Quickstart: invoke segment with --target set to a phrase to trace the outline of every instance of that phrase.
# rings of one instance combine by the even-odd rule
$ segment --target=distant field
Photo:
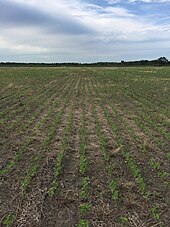
[[[83,227],[100,226],[105,227],[120,226],[145,227],[170,226],[170,68],[145,68],[0,68],[0,198],[0,225],[8,227],[15,226],[67,227],[72,226]]]

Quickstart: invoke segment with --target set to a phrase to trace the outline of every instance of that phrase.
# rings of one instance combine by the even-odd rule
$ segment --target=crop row
[[[63,105],[60,110],[59,109],[52,124],[49,129],[49,131],[46,137],[44,138],[42,146],[42,150],[34,159],[32,167],[30,169],[24,179],[22,185],[22,190],[25,194],[26,189],[28,186],[33,176],[35,176],[36,173],[39,167],[41,161],[43,157],[43,155],[46,151],[47,150],[50,143],[55,134],[56,128],[57,126],[60,122],[63,114],[65,110],[67,105],[68,105],[70,97],[70,93],[73,91],[74,87],[73,85],[73,87],[64,99],[63,101]],[[65,93],[62,95],[65,96]]]
[[[87,83],[89,95],[89,98],[92,106],[92,110],[94,117],[95,123],[96,133],[99,139],[99,143],[101,152],[103,156],[103,160],[105,161],[107,174],[111,177],[112,175],[112,167],[109,163],[110,157],[108,152],[106,148],[106,140],[101,130],[101,127],[96,110],[94,99],[91,89],[89,85],[89,83]],[[117,207],[118,201],[118,196],[117,181],[116,183],[115,179],[110,179],[109,185],[109,189],[112,195],[112,198],[114,202],[115,207]]]
[[[157,124],[158,121],[160,117],[160,115],[158,116],[157,112],[153,111],[151,107],[152,106],[147,107],[144,101],[144,103],[138,98],[140,97],[138,93],[136,95],[134,91],[135,90],[130,90],[125,88],[127,87],[118,86],[114,87],[115,88],[111,90],[111,88],[106,86],[105,85],[105,90],[109,95],[112,94],[113,94],[113,99],[119,104],[125,101],[127,103],[129,102],[131,106],[133,105],[130,110],[124,107],[123,105],[123,111],[125,111],[130,117],[131,113],[131,109],[134,109],[136,115],[133,115],[133,118],[140,128],[146,133],[151,129],[149,128],[153,129],[153,128],[159,133],[166,139],[169,140],[170,138],[169,134],[165,126],[164,128],[161,123]],[[116,93],[119,93],[119,96],[116,95]],[[144,97],[142,100],[145,100]],[[154,118],[152,117],[155,116]],[[137,114],[137,118],[136,116]]]
[[[67,94],[69,90],[73,84],[71,82],[69,86],[64,92],[61,93],[59,89],[58,94],[59,94],[58,98],[51,107],[47,110],[47,114],[45,118],[43,118],[39,121],[37,122],[32,131],[33,131],[33,133],[31,136],[30,134],[28,138],[24,143],[21,147],[20,147],[18,151],[14,156],[11,161],[7,162],[3,169],[1,169],[0,174],[4,175],[8,173],[17,163],[21,158],[24,153],[27,149],[29,145],[33,141],[34,137],[36,134],[38,130],[40,130],[46,120],[52,113],[53,109],[57,107],[61,102],[63,97],[65,97]],[[53,123],[50,128],[50,132],[48,136],[48,140],[46,137],[46,142],[43,143],[49,144],[48,143],[53,134],[55,130],[55,123]]]
[[[36,106],[35,111],[32,111],[30,118],[27,116],[26,115],[29,113],[25,112],[24,115],[23,114],[22,118],[17,118],[19,119],[6,127],[5,131],[8,130],[8,137],[10,134],[11,130],[15,131],[16,132],[15,135],[19,136],[17,137],[22,137],[22,132],[26,130],[30,130],[32,125],[35,125],[33,129],[34,134],[37,130],[38,130],[45,120],[45,118],[41,116],[43,115],[47,117],[46,118],[50,115],[52,111],[56,106],[59,100],[55,101],[57,95],[61,95],[61,91],[65,90],[65,89],[68,85],[71,82],[67,81],[66,82],[68,83],[62,83],[64,84],[60,87],[61,86],[57,86],[55,90],[57,89],[57,94],[54,90],[54,94],[49,97],[50,98],[45,97],[45,93],[44,95],[44,99],[40,101],[40,105],[38,109],[36,104]],[[2,152],[1,150],[1,155],[8,149],[10,144],[7,143],[3,148]],[[26,122],[21,122],[26,118]],[[17,130],[13,128],[17,127]],[[29,136],[31,136],[30,133]]]
[[[150,139],[152,137],[153,142],[155,142],[158,146],[159,144],[161,151],[165,146],[165,144],[159,140],[159,136],[158,138],[154,137],[153,138],[152,131],[149,131],[148,127],[142,123],[142,122],[139,117],[134,116],[134,114],[128,112],[128,116],[133,115],[132,119],[135,120],[136,125],[138,125],[141,130],[149,136]],[[106,102],[110,102],[110,97],[109,97],[111,92],[114,92],[109,89],[107,91],[106,89],[102,89],[103,93],[105,93],[104,100],[105,98]],[[120,110],[124,112],[126,111],[127,113],[127,109],[121,104],[121,101],[117,100],[116,100],[114,96],[112,96],[112,98],[114,101],[115,104],[115,99],[117,104],[118,102],[119,108],[120,109],[122,109]],[[118,110],[114,108],[112,104],[112,110],[113,108],[115,113],[118,118],[120,114]],[[169,137],[169,136],[166,132],[167,137]],[[165,142],[168,143],[168,142],[169,141]],[[152,123],[153,125],[153,122]]]
[[[27,171],[23,180],[21,183],[22,198],[20,198],[24,201],[25,196],[27,192],[27,189],[33,178],[37,173],[37,172],[40,167],[43,157],[47,151],[49,146],[52,139],[55,135],[56,128],[59,124],[62,118],[62,116],[68,105],[71,97],[72,97],[74,90],[75,85],[77,81],[75,79],[74,82],[70,88],[68,92],[67,90],[63,93],[61,93],[63,98],[62,101],[62,105],[61,107],[56,114],[55,118],[50,127],[46,137],[44,139],[40,148],[40,150],[38,154],[36,154],[30,166]],[[8,226],[11,226],[14,221],[15,221],[16,217],[15,213],[11,214],[6,214],[3,219],[2,224],[9,223],[11,224]]]
[[[127,150],[126,148],[126,144],[123,140],[121,134],[117,128],[115,124],[109,114],[108,111],[105,106],[103,102],[102,104],[102,100],[100,100],[100,105],[103,111],[104,116],[111,128],[114,136],[115,134],[116,136],[116,141],[119,146],[120,146],[124,157],[126,161],[130,171],[135,180],[136,184],[137,184],[139,189],[141,193],[145,199],[149,197],[151,194],[151,192],[147,190],[147,187],[144,179],[136,162]],[[160,217],[157,212],[157,209],[155,209],[155,216],[153,216],[158,218],[154,221],[159,221]],[[152,207],[156,207],[155,206],[154,204],[151,208],[152,210]],[[99,96],[98,94],[98,97],[101,97],[101,95]],[[93,88],[94,90],[94,87]]]
[[[81,140],[80,151],[80,158],[79,171],[81,175],[81,182],[80,187],[81,185],[80,192],[80,198],[83,202],[81,203],[79,207],[80,219],[78,225],[77,223],[77,227],[84,227],[88,226],[88,221],[82,217],[89,211],[90,207],[90,204],[85,201],[88,199],[89,189],[89,177],[85,175],[88,167],[86,150],[87,144],[87,140],[86,123],[85,110],[86,112],[85,99],[85,80],[84,78],[83,82],[81,102],[82,104],[82,110],[81,123],[80,136]]]
[[[129,127],[123,119],[121,115],[119,113],[115,108],[113,104],[110,102],[109,104],[112,110],[116,117],[119,122],[123,122],[124,126],[124,127],[128,133],[133,139],[134,144],[140,144],[140,149],[139,151],[143,152],[143,149],[146,149],[141,142],[141,137],[140,137],[137,135],[135,135],[135,131],[133,131],[133,129]],[[146,156],[148,156],[148,163],[146,163],[146,165],[149,164],[149,166],[152,162],[154,162],[159,163],[159,169],[158,173],[155,173],[159,176],[157,177],[161,177],[161,179],[165,179],[165,183],[167,186],[167,181],[166,177],[169,175],[165,170],[161,170],[161,169],[159,161],[152,158],[151,154],[149,154],[149,151],[145,151],[145,158],[147,161]],[[100,93],[99,92],[99,90],[98,90],[94,88],[99,96],[101,97]],[[112,125],[112,127],[115,131],[115,125]],[[103,92],[103,90],[100,91],[102,94]],[[151,169],[155,170],[157,169],[153,168]],[[105,114],[106,116],[106,112],[104,109]],[[153,164],[150,166],[153,167]],[[120,104],[119,106],[121,106]],[[151,163],[151,159],[152,161]]]
[[[20,99],[16,100],[18,104],[14,107],[10,108],[5,108],[3,112],[1,112],[1,115],[3,118],[4,123],[10,121],[10,119],[14,119],[17,115],[18,120],[19,121],[23,119],[25,115],[26,117],[28,113],[29,112],[31,111],[31,107],[34,107],[35,103],[36,103],[37,106],[44,102],[45,98],[48,98],[48,96],[50,97],[54,92],[56,88],[56,86],[54,83],[53,86],[48,87],[44,88],[44,87],[37,93],[39,94],[34,94],[32,93],[30,94],[28,99],[23,101]],[[59,81],[58,81],[61,86],[63,82],[63,80]],[[15,124],[18,122],[16,121],[14,121],[13,123],[15,127]],[[12,126],[10,125],[10,128],[14,127]],[[21,118],[18,117],[21,115]]]
[[[71,130],[73,126],[73,121],[74,111],[76,104],[78,96],[79,91],[77,90],[75,95],[74,96],[73,103],[72,101],[71,109],[67,118],[67,122],[62,136],[61,147],[57,155],[56,165],[55,166],[53,176],[54,174],[52,182],[48,190],[48,195],[50,196],[54,196],[55,192],[56,193],[58,186],[57,178],[61,172],[63,159],[64,158],[64,154],[68,146],[69,135]],[[78,83],[78,88],[79,86],[80,80]]]
[[[49,87],[48,84],[52,83],[50,82],[48,77],[46,78],[39,78],[41,79],[35,82],[37,83],[33,83],[31,80],[31,87],[30,87],[27,85],[22,86],[18,85],[20,87],[17,89],[13,89],[15,90],[13,94],[7,98],[9,98],[9,101],[5,99],[4,98],[3,103],[1,103],[2,106],[6,106],[5,107],[3,111],[1,111],[1,116],[3,116],[10,113],[15,113],[19,112],[19,110],[29,103],[30,103],[30,99],[32,99],[32,96],[36,97],[36,96],[41,94]],[[25,78],[23,76],[22,81],[23,82]]]

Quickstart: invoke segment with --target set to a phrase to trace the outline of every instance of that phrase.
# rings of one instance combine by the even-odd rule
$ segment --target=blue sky
[[[165,56],[170,60],[170,0],[91,0],[0,0],[0,61],[37,62],[86,62],[109,61],[133,60],[148,59],[156,59],[161,56]]]

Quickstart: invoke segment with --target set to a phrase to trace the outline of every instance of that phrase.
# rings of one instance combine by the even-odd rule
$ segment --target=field
[[[43,227],[67,227],[75,226],[79,227],[96,226],[107,227],[118,226],[147,227],[170,226],[170,68],[154,67],[130,68],[49,68],[0,68],[0,174],[0,225],[8,227],[18,226]]]

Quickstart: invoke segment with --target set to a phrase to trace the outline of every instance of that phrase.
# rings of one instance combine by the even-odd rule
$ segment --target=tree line
[[[67,63],[26,63],[8,62],[0,62],[0,67],[6,67],[22,67],[26,66],[31,67],[69,67],[79,67],[83,66],[90,67],[119,67],[138,66],[170,66],[170,61],[165,57],[161,57],[155,60],[148,60],[130,61],[112,62],[106,62],[88,63],[73,63],[75,62]]]

